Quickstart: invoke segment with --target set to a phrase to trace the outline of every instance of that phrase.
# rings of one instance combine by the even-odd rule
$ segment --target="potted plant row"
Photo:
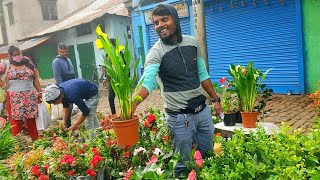
[[[139,117],[133,114],[134,110],[133,107],[135,101],[142,100],[140,96],[133,96],[133,91],[135,84],[137,81],[137,70],[139,63],[139,58],[134,62],[129,49],[128,44],[128,39],[124,34],[124,37],[126,42],[125,46],[120,46],[118,37],[116,40],[115,47],[111,42],[107,34],[106,34],[101,30],[100,26],[97,26],[96,31],[98,38],[96,41],[96,45],[98,49],[103,49],[108,56],[109,57],[103,56],[103,62],[106,67],[106,72],[110,77],[110,82],[113,89],[118,99],[120,108],[120,115],[115,117],[111,120],[112,124],[117,140],[118,146],[132,145],[136,144],[138,140],[139,136],[138,131],[138,125]],[[137,90],[141,85],[142,81],[136,87]]]

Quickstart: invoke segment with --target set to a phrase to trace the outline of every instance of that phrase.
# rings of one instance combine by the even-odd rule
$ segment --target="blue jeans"
[[[93,130],[99,127],[100,127],[99,122],[97,119],[96,113],[98,104],[99,102],[99,93],[97,93],[97,94],[89,99],[85,100],[84,101],[84,102],[89,109],[90,110],[89,114],[86,118],[85,123],[85,129],[88,130]]]
[[[172,136],[174,152],[180,152],[181,158],[182,156],[182,161],[190,161],[190,157],[193,157],[192,150],[192,146],[193,142],[196,146],[196,149],[201,152],[202,157],[204,157],[206,151],[213,150],[213,139],[214,125],[212,121],[212,117],[211,112],[209,107],[207,105],[201,112],[193,114],[189,114],[167,115],[167,124],[170,130]],[[178,162],[175,168],[175,175],[178,176],[187,168],[182,162]]]

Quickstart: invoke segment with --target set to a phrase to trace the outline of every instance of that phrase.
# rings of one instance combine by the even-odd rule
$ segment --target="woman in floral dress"
[[[21,132],[24,124],[32,140],[36,140],[38,137],[35,118],[38,116],[38,104],[41,99],[41,95],[42,91],[38,77],[38,72],[33,65],[30,60],[26,57],[22,56],[21,52],[19,48],[14,46],[10,46],[8,50],[10,65],[9,69],[7,73],[7,79],[6,83],[0,80],[0,86],[7,90],[7,95],[6,108],[9,120],[11,127],[11,132],[13,136],[14,136]],[[4,68],[0,68],[0,70]]]

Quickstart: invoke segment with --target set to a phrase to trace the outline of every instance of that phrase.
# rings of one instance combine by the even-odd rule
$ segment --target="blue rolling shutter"
[[[190,28],[189,17],[183,17],[185,18],[180,18],[180,22],[182,33],[182,34],[186,35],[190,35]],[[154,29],[154,25],[152,24],[153,25],[148,25],[149,36],[150,48],[154,45],[159,38],[158,34],[156,33]]]
[[[215,4],[211,3],[205,5],[206,29],[209,64],[210,73],[212,82],[217,82],[222,76],[230,77],[227,72],[230,64],[237,64],[246,65],[248,61],[253,61],[256,67],[264,71],[269,68],[273,68],[268,75],[265,81],[268,87],[273,89],[275,93],[286,93],[290,91],[295,94],[304,93],[304,85],[301,76],[303,76],[303,67],[299,66],[303,60],[298,58],[298,53],[299,44],[298,40],[299,34],[297,23],[296,5],[294,0],[285,0],[284,5],[278,0],[268,0],[267,6],[263,0],[256,0],[257,4],[254,6],[251,1],[244,1],[247,2],[243,7],[238,1],[238,6],[232,6],[228,3]]]

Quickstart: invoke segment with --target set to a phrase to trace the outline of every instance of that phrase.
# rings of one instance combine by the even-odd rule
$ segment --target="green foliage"
[[[320,153],[320,129],[313,129],[310,134],[306,135],[297,130],[293,133],[289,133],[290,127],[285,124],[282,125],[280,133],[270,136],[266,134],[264,130],[260,128],[257,133],[252,133],[249,135],[245,135],[240,131],[236,131],[232,139],[216,138],[216,141],[222,142],[223,152],[219,157],[218,155],[214,156],[206,162],[206,167],[202,169],[201,176],[204,179],[210,176],[214,179],[302,179],[314,179],[319,177],[320,167],[319,169]]]
[[[99,25],[96,30],[99,42],[102,46],[108,56],[107,57],[103,56],[104,60],[103,62],[106,67],[107,73],[110,77],[110,82],[113,89],[118,99],[121,113],[120,114],[122,120],[131,119],[133,114],[133,106],[135,101],[142,100],[140,96],[133,97],[133,91],[135,84],[137,81],[137,71],[139,63],[139,59],[134,62],[130,51],[128,45],[128,40],[126,36],[125,37],[126,43],[125,47],[119,45],[119,41],[117,37],[115,47],[111,42],[107,35],[102,32]],[[142,83],[140,80],[140,84],[135,89],[138,90]],[[122,53],[122,48],[123,50],[123,56]]]
[[[104,120],[105,116],[102,112],[97,112],[97,118],[99,122],[103,120]]]
[[[215,115],[215,110],[213,105],[208,106],[210,107],[210,109],[212,116],[212,121],[215,125],[216,124],[223,121],[222,120],[222,119]]]
[[[48,132],[44,132],[44,136],[41,141],[36,142],[39,146],[34,145],[33,151],[16,153],[4,162],[10,165],[10,170],[0,164],[0,180],[4,176],[9,174],[8,179],[38,179],[32,172],[32,167],[37,166],[40,168],[41,175],[47,175],[52,179],[70,179],[70,172],[74,170],[74,178],[78,176],[86,176],[87,169],[92,169],[95,173],[104,168],[108,176],[117,179],[175,179],[174,174],[174,167],[180,159],[179,154],[173,153],[172,144],[169,131],[166,125],[164,114],[159,109],[151,109],[141,115],[141,120],[139,124],[140,131],[140,139],[137,145],[130,147],[126,146],[122,147],[118,146],[112,130],[108,131],[97,129],[94,133],[94,137],[90,136],[91,131],[83,131],[82,129],[77,137],[72,136],[71,133],[61,133],[60,129]],[[196,156],[191,157],[191,162],[185,162],[189,173],[192,169],[196,174],[197,179],[295,179],[319,179],[320,175],[320,119],[318,119],[309,134],[304,134],[297,130],[292,133],[288,133],[290,128],[287,124],[283,124],[279,132],[273,135],[267,135],[264,129],[259,128],[257,132],[246,135],[240,131],[236,131],[233,137],[228,139],[215,136],[215,143],[221,143],[223,151],[220,155],[212,154],[208,154],[201,165],[195,159]],[[67,155],[71,155],[75,166],[61,163],[61,160]],[[96,166],[92,166],[93,157],[97,154],[103,158],[98,162]],[[46,164],[49,170],[43,171]],[[47,141],[53,144],[47,147]],[[44,150],[42,144],[45,144],[46,148]]]
[[[4,163],[3,165],[1,161],[0,164],[0,179],[3,180],[9,180],[13,179],[12,175],[11,177],[9,173],[10,171],[8,167],[4,166]]]
[[[264,116],[264,110],[267,104],[267,101],[270,101],[271,99],[272,94],[270,94],[274,91],[272,89],[266,88],[266,85],[264,84],[262,85],[261,86],[259,92],[260,92],[257,98],[257,105],[253,108],[258,112],[260,113],[258,114],[262,114],[262,119]]]
[[[14,151],[15,143],[16,142],[15,138],[11,136],[10,129],[10,125],[8,124],[2,129],[0,129],[0,160],[5,159],[10,156],[13,152]]]
[[[39,139],[35,141],[33,145],[34,145],[35,148],[43,148],[44,149],[51,146],[52,144],[49,140],[45,139]]]
[[[310,108],[311,106],[316,112],[318,117],[320,117],[320,80],[318,83],[318,89],[313,93],[309,94],[309,98],[311,98],[313,102],[310,104]]]

